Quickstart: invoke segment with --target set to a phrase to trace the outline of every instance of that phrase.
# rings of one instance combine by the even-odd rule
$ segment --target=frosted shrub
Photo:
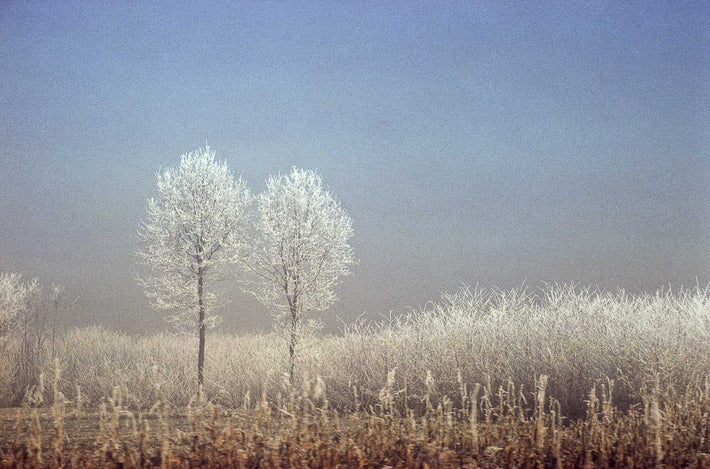
[[[38,280],[34,279],[26,282],[21,275],[16,273],[6,273],[4,272],[0,274],[0,335],[4,335],[8,333],[11,328],[18,325],[13,323],[21,313],[29,308],[29,303],[38,290]]]
[[[342,336],[322,341],[328,350],[319,369],[336,383],[328,383],[329,389],[338,389],[344,400],[337,403],[347,407],[352,400],[346,391],[356,385],[362,397],[373,399],[385,383],[388,369],[397,368],[397,385],[415,398],[426,394],[425,379],[429,371],[437,385],[437,399],[456,396],[458,372],[470,390],[475,383],[489,383],[494,390],[510,381],[520,384],[530,392],[534,389],[535,377],[544,374],[549,376],[548,393],[560,401],[566,414],[583,415],[581,404],[592,386],[609,378],[616,379],[615,398],[621,406],[639,402],[643,394],[658,382],[663,387],[683,387],[701,384],[710,373],[710,343],[707,339],[710,304],[707,290],[698,289],[676,293],[662,292],[655,295],[629,296],[622,292],[614,294],[554,284],[534,294],[523,290],[493,291],[462,289],[454,294],[444,295],[441,301],[378,326],[360,324],[345,331]]]
[[[401,413],[406,402],[410,409],[421,411],[450,401],[459,409],[466,394],[461,389],[475,390],[478,382],[491,399],[509,399],[515,383],[515,398],[532,406],[539,376],[548,376],[546,395],[558,399],[563,415],[584,418],[589,390],[614,380],[613,403],[621,408],[645,402],[651,393],[702,389],[710,374],[710,295],[703,289],[635,296],[562,286],[549,286],[537,292],[462,289],[416,311],[381,322],[355,322],[337,335],[311,338],[304,346],[297,374],[299,388],[320,378],[330,406],[343,410],[379,408],[385,388],[388,410]],[[73,330],[57,342],[63,394],[74,400],[78,385],[87,403],[95,403],[118,388],[126,405],[146,409],[158,401],[177,406],[187,405],[196,392],[185,384],[197,378],[192,358],[197,348],[197,338],[171,334],[136,337],[95,327]],[[213,334],[206,358],[205,397],[211,402],[230,407],[255,406],[264,399],[279,406],[293,391],[286,373],[288,358],[283,352],[283,340],[278,333],[239,335]],[[44,376],[52,376],[52,363],[46,362]]]

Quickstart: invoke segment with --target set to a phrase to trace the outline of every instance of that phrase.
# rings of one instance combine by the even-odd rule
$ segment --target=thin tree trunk
[[[52,322],[51,341],[51,351],[53,360],[56,356],[55,343],[57,323],[57,319],[59,308],[59,300],[55,299],[54,302],[54,313]]]
[[[297,312],[295,303],[291,305],[291,329],[289,351],[289,356],[290,360],[289,364],[290,384],[293,385],[294,383],[295,367],[295,350],[297,338]]]
[[[198,361],[198,392],[201,394],[204,380],[203,371],[204,367],[205,347],[205,309],[203,299],[203,272],[202,268],[198,268],[198,283],[197,287],[199,316],[199,338]]]

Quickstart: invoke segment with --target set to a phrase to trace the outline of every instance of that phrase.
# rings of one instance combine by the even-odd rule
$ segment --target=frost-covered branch
[[[139,279],[155,308],[180,313],[187,311],[196,311],[198,305],[197,282],[199,274],[205,279],[211,278],[213,269],[224,265],[239,252],[243,243],[244,225],[251,198],[244,182],[240,179],[235,180],[226,163],[215,161],[215,152],[208,147],[182,156],[178,167],[169,169],[157,175],[158,197],[148,201],[148,215],[139,232],[143,248],[138,254],[151,273]]]

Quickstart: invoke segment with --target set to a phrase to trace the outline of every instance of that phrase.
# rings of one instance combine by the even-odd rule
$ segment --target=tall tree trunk
[[[290,359],[289,364],[289,368],[290,384],[293,385],[294,383],[295,365],[295,351],[297,339],[297,311],[295,302],[293,302],[290,307],[291,313],[291,329],[290,334],[289,357]]]
[[[199,338],[198,361],[198,393],[201,393],[204,380],[203,371],[204,367],[205,347],[205,310],[203,298],[203,281],[204,273],[201,267],[198,270],[198,282],[197,286],[199,318]]]

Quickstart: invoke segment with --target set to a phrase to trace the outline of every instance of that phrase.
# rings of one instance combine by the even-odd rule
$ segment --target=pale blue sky
[[[136,232],[148,198],[155,194],[154,172],[177,163],[180,155],[208,142],[258,192],[269,174],[287,171],[294,165],[317,170],[354,219],[354,249],[361,262],[339,288],[340,300],[325,317],[352,318],[364,312],[370,317],[422,304],[463,283],[508,288],[523,282],[560,281],[637,291],[710,282],[710,73],[710,9],[705,2],[228,2],[7,2],[0,3],[0,268],[65,283],[82,298],[74,322],[88,320],[133,330],[161,326],[136,284]],[[257,303],[239,298],[223,312],[229,328],[252,329],[270,325]]]

